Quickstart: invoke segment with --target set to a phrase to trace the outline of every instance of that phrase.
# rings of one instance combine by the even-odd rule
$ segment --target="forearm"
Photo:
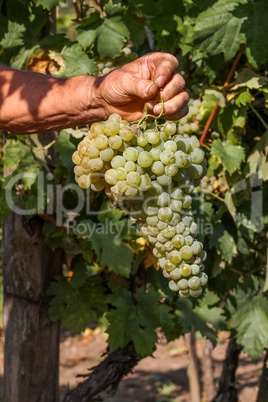
[[[63,78],[54,78],[42,74],[15,70],[0,66],[0,128],[18,134],[28,134],[81,125],[97,120],[101,113],[101,106],[99,101],[96,97],[94,88],[96,78],[88,76],[79,76],[67,79]]]

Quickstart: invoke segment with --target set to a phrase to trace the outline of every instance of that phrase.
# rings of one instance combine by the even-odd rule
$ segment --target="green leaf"
[[[268,301],[264,294],[260,293],[254,296],[248,297],[245,292],[238,288],[237,292],[243,297],[236,300],[236,294],[234,297],[238,304],[236,310],[231,312],[230,323],[237,333],[237,341],[243,348],[250,358],[255,359],[259,358],[263,354],[263,350],[268,348],[268,311],[267,307]]]
[[[129,31],[123,19],[125,11],[125,7],[110,2],[105,5],[104,10],[106,14],[102,20],[97,12],[95,13],[84,21],[78,29],[78,35],[77,39],[83,48],[93,47],[97,51],[100,58],[113,58],[120,55],[123,46],[130,35]]]
[[[243,23],[243,18],[239,18],[233,15],[233,11],[240,3],[244,3],[248,0],[218,0],[213,6],[199,14],[196,20],[196,23],[194,28],[195,32],[195,39],[201,48],[201,49],[212,55],[223,53],[226,61],[232,59],[238,51],[240,44],[245,42],[245,35],[241,31],[241,27]]]
[[[41,5],[44,8],[49,10],[56,6],[57,4],[58,6],[59,0],[37,0],[36,3],[37,6]]]
[[[4,165],[6,169],[14,168],[16,166],[27,157],[31,156],[31,151],[29,146],[25,144],[18,140],[12,140],[5,146],[4,151]]]
[[[104,213],[100,222],[94,222],[90,220],[83,220],[79,222],[80,227],[83,228],[83,232],[82,237],[87,238],[91,243],[93,249],[98,257],[98,261],[101,267],[108,267],[109,270],[117,274],[125,277],[129,277],[131,270],[134,256],[131,247],[123,240],[129,237],[129,219],[113,220]],[[81,238],[81,234],[77,231],[76,235]],[[108,209],[107,211],[108,215],[110,212]]]
[[[106,19],[100,28],[99,27],[96,43],[97,50],[101,58],[117,57],[121,54],[121,50],[126,41],[129,37],[129,32],[126,26],[123,22],[120,17],[111,17],[113,18]]]
[[[264,182],[268,180],[268,176],[267,172],[268,164],[267,160],[268,156],[268,131],[266,131],[258,142],[257,142],[247,160],[247,161],[249,168],[249,172],[251,175],[257,173],[258,173],[260,180],[261,178]]]
[[[247,88],[240,92],[239,92],[235,99],[235,104],[239,106],[244,105],[244,106],[250,103],[254,100],[254,98],[251,94],[249,88]]]
[[[216,249],[222,256],[227,262],[231,263],[233,257],[237,254],[237,250],[236,245],[234,239],[224,227],[221,223],[216,223],[213,227],[212,235],[211,233],[209,236],[209,244],[210,248],[215,247]]]
[[[258,89],[262,87],[267,85],[267,80],[263,77],[255,72],[247,68],[244,68],[238,75],[232,88],[232,90],[236,90],[240,88],[244,88],[245,87],[251,89]]]
[[[213,141],[211,148],[211,154],[217,157],[222,163],[225,168],[230,175],[240,168],[241,164],[245,159],[245,150],[239,145],[233,145],[227,142],[223,142],[219,139]]]
[[[155,344],[157,340],[155,329],[164,324],[165,328],[168,332],[174,330],[174,325],[169,316],[170,309],[166,306],[160,303],[161,296],[158,292],[151,289],[149,291],[139,288],[134,295],[129,291],[125,289],[118,290],[108,298],[109,303],[116,308],[107,312],[107,319],[110,324],[108,328],[109,340],[109,345],[112,350],[120,348],[132,341],[136,350],[141,356],[152,355],[155,348]],[[166,318],[167,323],[163,323]]]
[[[241,33],[245,36],[246,42],[246,52],[250,63],[256,67],[261,66],[268,61],[267,47],[266,44],[268,35],[267,12],[267,0],[256,0],[254,1],[247,1],[246,4],[241,4],[241,6],[235,11],[235,15],[242,20],[243,20],[243,24],[241,28]]]
[[[97,276],[88,278],[80,283],[80,287],[76,280],[73,287],[73,283],[63,276],[58,276],[50,286],[48,291],[48,295],[52,296],[49,308],[49,315],[51,320],[61,320],[62,324],[74,334],[78,334],[90,326],[93,321],[95,324],[107,308],[106,299],[104,295],[104,289],[101,283],[101,279]]]
[[[204,296],[198,300],[197,304],[194,308],[192,301],[188,299],[186,300],[180,300],[176,303],[179,307],[178,313],[184,332],[190,332],[192,329],[200,331],[201,334],[211,340],[212,344],[216,347],[217,339],[217,330],[225,328],[224,319],[224,312],[222,308],[218,307],[220,300],[218,296],[214,293],[210,291],[206,290]]]
[[[94,60],[89,58],[88,56],[83,50],[79,44],[72,44],[74,45],[64,48],[60,55],[62,57],[64,64],[58,71],[57,75],[64,76],[87,75],[92,75],[96,72],[96,68]]]
[[[72,161],[72,154],[75,152],[76,148],[74,144],[72,143],[70,139],[72,138],[70,134],[71,133],[69,133],[65,131],[61,131],[59,136],[56,138],[55,145],[55,149],[57,153],[58,151],[59,157],[63,165],[64,166],[70,169],[71,169],[75,166],[74,165]]]

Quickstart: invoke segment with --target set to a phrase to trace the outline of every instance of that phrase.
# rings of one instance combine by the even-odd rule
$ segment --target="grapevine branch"
[[[85,380],[79,383],[77,387],[67,393],[63,401],[64,402],[88,402],[94,400],[102,400],[104,396],[110,396],[115,393],[119,383],[124,376],[132,371],[132,370],[141,359],[141,356],[136,353],[133,343],[130,343],[122,349],[119,349],[108,354],[106,358],[97,366],[92,368],[92,373],[78,376],[86,378]]]
[[[81,20],[82,16],[78,5],[77,0],[72,0],[72,3],[74,7],[76,13],[76,17],[75,21],[78,22]]]
[[[204,147],[204,142],[207,136],[210,127],[215,116],[219,106],[219,102],[217,101],[208,119],[201,136],[200,139],[200,145]],[[229,84],[232,77],[235,71],[239,61],[244,52],[244,48],[245,47],[241,46],[234,60],[232,65],[225,82],[224,83],[223,87],[226,88]]]

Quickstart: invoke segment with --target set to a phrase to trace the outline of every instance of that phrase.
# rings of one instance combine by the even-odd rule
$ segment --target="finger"
[[[183,77],[179,74],[174,74],[166,84],[161,90],[159,96],[159,94],[152,99],[147,102],[148,108],[153,109],[159,102],[160,95],[164,102],[165,102],[173,98],[177,95],[182,92],[185,86],[185,81]]]
[[[145,79],[131,75],[127,76],[124,76],[122,84],[123,84],[123,87],[127,94],[131,97],[138,97],[142,99],[147,100],[152,98],[157,94],[158,88],[155,82]]]
[[[189,95],[186,91],[182,91],[182,92],[171,99],[167,101],[163,104],[159,103],[153,108],[153,113],[158,116],[161,112],[163,107],[163,115],[165,116],[169,116],[180,115],[180,110],[185,110],[189,107],[187,106],[189,99]]]
[[[158,88],[162,88],[167,82],[173,74],[175,70],[176,70],[178,66],[178,62],[176,58],[172,55],[167,53],[155,53],[157,54],[152,54],[152,58],[155,66],[155,70],[151,70],[153,71],[152,78],[156,83],[158,87]]]
[[[187,105],[179,109],[176,113],[169,115],[164,114],[163,117],[164,119],[172,121],[176,121],[181,119],[183,117],[187,115],[189,111],[189,107]]]

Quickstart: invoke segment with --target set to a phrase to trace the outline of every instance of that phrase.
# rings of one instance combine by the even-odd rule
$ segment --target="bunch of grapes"
[[[201,111],[202,101],[199,99],[190,99],[188,104],[189,108],[189,112],[188,113],[185,117],[181,118],[178,124],[178,133],[184,135],[182,134],[187,134],[189,135],[194,134],[198,135],[201,134],[200,123],[202,119],[202,115]]]
[[[207,275],[203,272],[206,255],[201,242],[196,239],[198,228],[191,213],[192,194],[206,170],[206,161],[197,137],[181,133],[181,125],[167,120],[162,126],[155,121],[154,127],[147,124],[130,124],[118,115],[113,113],[106,121],[93,123],[88,133],[80,143],[72,158],[75,165],[74,170],[76,180],[80,187],[85,189],[90,187],[94,191],[100,191],[105,190],[109,197],[117,202],[121,202],[128,208],[129,212],[140,224],[140,229],[143,234],[153,246],[153,254],[158,260],[164,276],[169,279],[169,286],[171,290],[178,292],[181,297],[197,296],[201,295],[203,286],[207,283]]]

